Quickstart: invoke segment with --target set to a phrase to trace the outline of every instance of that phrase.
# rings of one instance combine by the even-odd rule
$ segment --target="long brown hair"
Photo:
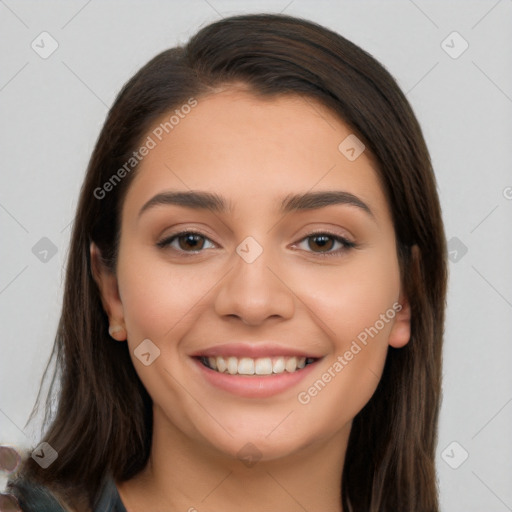
[[[169,49],[154,57],[125,84],[109,112],[93,152],[81,192],[74,224],[68,262],[62,313],[51,360],[57,364],[46,403],[50,423],[44,438],[58,453],[58,459],[45,470],[29,458],[22,469],[26,475],[66,496],[82,496],[90,504],[107,471],[118,481],[130,479],[145,467],[150,453],[152,430],[152,403],[131,362],[126,343],[116,343],[109,337],[107,320],[91,270],[89,247],[94,240],[108,265],[115,271],[122,201],[136,170],[130,171],[101,198],[97,191],[128,161],[157,119],[186,103],[191,97],[200,98],[220,85],[244,82],[254,94],[270,97],[288,93],[319,100],[354,130],[377,162],[379,176],[392,213],[402,280],[412,311],[411,340],[403,349],[389,349],[382,378],[373,397],[353,421],[341,484],[343,510],[357,512],[438,512],[436,477],[434,461],[441,385],[441,358],[447,274],[444,232],[434,174],[420,127],[407,100],[389,73],[372,56],[341,36],[312,22],[283,15],[258,14],[230,17],[202,28],[185,46]],[[51,397],[59,383],[57,411],[51,411]]]

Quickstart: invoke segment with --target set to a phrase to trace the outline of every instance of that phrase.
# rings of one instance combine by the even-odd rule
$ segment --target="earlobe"
[[[393,305],[393,308],[396,312],[395,320],[388,341],[389,345],[395,348],[402,348],[409,342],[411,333],[411,308],[408,299],[405,297],[401,297],[398,302]]]
[[[98,287],[103,307],[109,319],[109,332],[110,336],[118,341],[125,341],[127,338],[127,334],[124,321],[124,312],[123,307],[119,293],[117,277],[105,264],[102,259],[100,251],[93,241],[90,245],[90,251],[91,269],[94,280]]]
[[[125,327],[121,325],[117,325],[111,324],[109,327],[109,335],[114,339],[118,341],[125,341],[127,338],[127,333]]]

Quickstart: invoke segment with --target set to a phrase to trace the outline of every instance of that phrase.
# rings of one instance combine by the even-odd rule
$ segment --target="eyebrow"
[[[232,211],[232,204],[218,194],[200,191],[168,191],[157,194],[144,204],[139,212],[139,217],[146,211],[158,205],[175,205],[198,210],[205,210],[217,213],[228,213]],[[348,192],[342,191],[319,191],[317,192],[309,192],[302,194],[292,194],[285,196],[282,200],[280,209],[281,213],[289,213],[294,211],[298,211],[318,209],[333,205],[350,205],[361,209],[372,217],[375,217],[369,206],[356,196]]]

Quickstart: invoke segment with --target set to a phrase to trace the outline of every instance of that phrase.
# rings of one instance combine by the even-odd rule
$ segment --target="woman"
[[[434,458],[441,382],[441,353],[446,287],[445,240],[435,180],[426,146],[412,109],[390,75],[369,55],[339,35],[310,22],[282,15],[247,15],[223,19],[200,30],[186,45],[165,51],[149,62],[124,86],[111,109],[94,150],[80,196],[70,249],[63,309],[54,352],[61,374],[58,409],[42,441],[8,487],[25,512],[36,510],[209,510],[364,511],[438,511]]]

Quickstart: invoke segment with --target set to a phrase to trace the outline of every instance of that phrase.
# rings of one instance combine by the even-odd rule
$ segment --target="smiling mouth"
[[[286,373],[294,373],[299,371],[318,360],[317,358],[289,356],[265,357],[259,358],[241,357],[239,358],[234,356],[226,357],[217,356],[215,357],[208,357],[200,356],[196,358],[206,367],[217,372],[232,375],[244,375],[248,376],[255,375],[261,376],[268,375],[276,375]]]

